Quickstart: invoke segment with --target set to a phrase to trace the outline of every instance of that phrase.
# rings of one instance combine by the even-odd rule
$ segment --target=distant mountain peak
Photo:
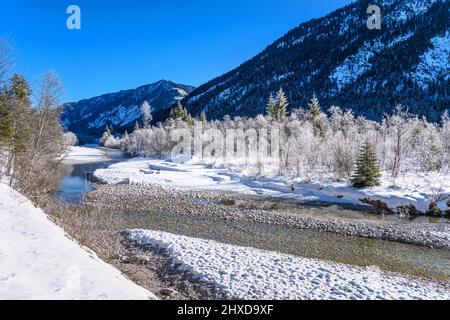
[[[141,115],[140,106],[146,100],[152,107],[153,112],[160,112],[170,107],[179,100],[185,97],[194,90],[194,87],[175,83],[167,80],[161,80],[154,83],[141,86],[135,89],[125,90],[113,93],[106,94],[77,102],[64,104],[61,108],[61,117],[63,125],[69,130],[75,133],[79,136],[91,136],[96,137],[101,135],[106,125],[112,124],[118,132],[133,128],[134,123],[140,119]]]

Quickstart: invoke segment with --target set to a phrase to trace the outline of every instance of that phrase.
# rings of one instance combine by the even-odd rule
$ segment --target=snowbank
[[[211,241],[176,235],[158,231],[142,230],[127,231],[127,236],[141,245],[149,245],[166,250],[173,260],[173,265],[182,271],[186,271],[200,280],[213,284],[227,296],[240,299],[337,299],[341,300],[358,299],[450,299],[450,286],[382,272],[375,267],[369,268],[354,267],[342,264],[298,257],[251,248],[234,246]]]
[[[106,152],[105,149],[98,148],[78,147],[72,146],[68,148],[67,153],[64,158],[65,163],[66,162],[82,163],[89,162],[101,162],[111,160],[111,155]]]
[[[256,179],[244,173],[235,173],[221,167],[214,167],[210,165],[196,164],[192,161],[170,161],[151,159],[137,158],[110,166],[109,168],[95,171],[94,175],[100,182],[108,184],[116,184],[159,185],[164,187],[230,191],[284,197],[301,200],[320,201],[339,203],[362,204],[361,199],[366,198],[383,201],[392,209],[402,206],[412,204],[419,210],[424,212],[428,210],[431,198],[439,189],[442,194],[450,195],[450,177],[438,174],[425,174],[421,175],[409,174],[400,177],[394,181],[384,174],[381,187],[359,190],[349,186],[348,182],[336,182],[326,177],[311,177],[310,181],[306,183],[300,179],[287,179],[279,177]],[[441,201],[438,206],[443,210],[450,210],[445,201]]]
[[[119,271],[102,261],[92,253],[83,249],[76,243],[68,238],[64,231],[53,224],[40,209],[34,207],[31,202],[4,184],[0,184],[0,299],[81,299],[85,300],[98,299],[131,299],[135,300],[154,299],[154,295],[148,291],[125,278]]]

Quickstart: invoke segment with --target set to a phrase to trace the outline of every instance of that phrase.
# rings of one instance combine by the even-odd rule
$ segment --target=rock
[[[161,296],[165,298],[172,298],[180,296],[180,293],[177,291],[173,289],[169,288],[164,288],[160,290],[157,293],[158,296]]]

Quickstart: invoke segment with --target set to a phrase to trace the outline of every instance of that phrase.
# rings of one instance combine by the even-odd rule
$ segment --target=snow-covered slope
[[[242,299],[309,299],[342,300],[353,299],[357,300],[368,299],[374,300],[387,299],[405,299],[412,300],[433,299],[446,300],[450,299],[450,286],[412,278],[395,274],[381,272],[377,267],[361,268],[337,263],[299,257],[251,248],[234,246],[213,241],[193,238],[158,231],[142,230],[132,230],[127,232],[129,238],[142,245],[150,245],[167,251],[171,258],[174,266],[178,266],[179,271],[185,271],[201,280],[214,284],[228,297]]]
[[[61,115],[63,125],[71,131],[82,137],[82,141],[84,135],[92,135],[98,138],[103,132],[106,124],[111,124],[120,131],[133,128],[135,121],[140,120],[141,116],[140,105],[145,101],[149,102],[153,112],[163,111],[171,106],[177,101],[183,98],[195,88],[180,84],[176,84],[170,81],[162,80],[152,84],[143,86],[133,90],[128,90],[112,93],[73,103],[68,103],[62,106]]]
[[[51,222],[41,210],[34,207],[30,201],[0,182],[0,299],[7,300],[19,299],[23,300],[40,299],[81,299],[85,300],[98,299],[130,299],[135,300],[156,299],[152,293],[128,280],[116,269],[102,261],[93,253],[82,248],[76,243],[68,238],[64,231]]]
[[[407,104],[412,112],[428,116],[433,121],[439,120],[443,111],[449,108],[449,68],[450,0],[383,0],[377,1],[357,0],[326,16],[303,23],[267,47],[264,51],[235,69],[200,86],[184,99],[185,106],[195,116],[204,110],[209,118],[220,118],[226,114],[233,116],[253,116],[265,112],[268,96],[282,87],[286,92],[292,108],[306,107],[314,93],[326,108],[333,105],[354,109],[355,113],[375,119],[381,118],[385,112],[390,113],[397,103]],[[382,17],[381,30],[369,30],[366,23],[369,17],[366,10],[373,4],[380,6]]]

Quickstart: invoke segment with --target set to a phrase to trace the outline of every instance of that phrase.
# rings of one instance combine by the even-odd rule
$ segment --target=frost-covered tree
[[[141,105],[141,110],[142,124],[143,128],[149,128],[153,119],[152,115],[151,108],[150,104],[146,101],[144,101]]]
[[[269,118],[274,120],[277,119],[278,115],[277,105],[277,101],[274,98],[272,93],[268,99],[266,111]]]
[[[289,104],[285,94],[282,88],[279,88],[281,89],[277,92],[276,99],[276,104],[277,116],[277,120],[281,121],[285,121],[284,120],[286,116],[286,111]]]
[[[67,146],[74,146],[78,145],[79,142],[77,136],[72,132],[66,132],[63,137],[64,139],[64,145]]]
[[[134,127],[134,131],[140,130],[140,126],[138,121],[136,121]]]
[[[412,117],[409,112],[407,108],[401,105],[397,105],[396,109],[393,115],[388,117],[386,123],[390,132],[390,135],[393,139],[392,144],[393,158],[391,166],[391,171],[392,177],[396,178],[399,174],[401,169],[402,163],[405,153],[407,144],[408,144],[412,135],[411,128],[412,130],[411,121]]]
[[[207,123],[208,119],[207,121],[207,117],[206,114],[203,110],[200,114],[199,119],[202,123]]]
[[[322,136],[320,137],[324,137],[325,133],[325,125],[324,120],[326,117],[324,113],[322,112],[318,98],[314,95],[309,104],[309,113],[308,113],[310,121],[313,123],[315,130],[316,134]]]

